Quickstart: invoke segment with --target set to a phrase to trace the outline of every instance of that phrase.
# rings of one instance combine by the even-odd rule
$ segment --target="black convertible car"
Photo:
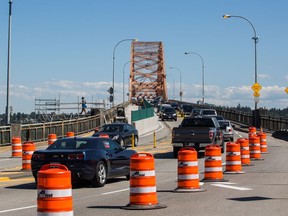
[[[133,150],[124,149],[116,142],[108,138],[88,137],[75,137],[71,138],[63,138],[56,141],[45,150],[38,150],[33,153],[31,162],[32,172],[36,182],[37,180],[37,173],[44,164],[61,164],[66,166],[71,171],[72,183],[80,182],[80,180],[85,180],[90,182],[93,186],[100,187],[104,186],[107,179],[116,177],[125,176],[129,179],[130,177],[130,157],[137,152]]]

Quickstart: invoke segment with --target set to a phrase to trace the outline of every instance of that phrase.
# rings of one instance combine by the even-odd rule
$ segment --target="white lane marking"
[[[1,213],[5,213],[9,212],[22,210],[26,209],[35,208],[38,206],[34,205],[32,206],[30,206],[18,208],[6,210],[0,211],[0,215]]]
[[[238,132],[234,130],[235,133],[241,138],[242,138],[242,134],[241,136]]]
[[[221,184],[215,183],[217,184],[210,184],[213,186],[221,187],[231,189],[243,191],[252,190],[254,189],[244,187],[240,187],[228,185]]]
[[[125,191],[129,190],[129,188],[125,188],[125,189],[113,191],[104,193],[101,193],[101,195],[105,195],[112,194]]]

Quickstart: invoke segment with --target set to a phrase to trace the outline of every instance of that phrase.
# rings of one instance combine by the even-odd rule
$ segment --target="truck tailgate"
[[[185,127],[183,128],[173,128],[173,132],[172,143],[181,143],[185,142],[190,143],[196,143],[194,142],[201,143],[210,143],[211,141],[210,137],[209,139],[209,134],[210,128],[193,128]]]

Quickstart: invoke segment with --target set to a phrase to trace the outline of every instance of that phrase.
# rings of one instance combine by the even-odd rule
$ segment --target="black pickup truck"
[[[184,118],[179,126],[172,129],[172,139],[173,153],[175,158],[177,158],[178,152],[182,147],[190,146],[194,147],[197,152],[203,149],[208,145],[213,144],[217,144],[221,146],[221,151],[223,154],[225,145],[224,143],[222,130],[216,118],[214,117],[206,117],[188,117]]]

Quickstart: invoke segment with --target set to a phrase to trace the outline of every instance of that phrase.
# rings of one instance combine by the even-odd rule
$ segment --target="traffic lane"
[[[170,215],[229,215],[233,210],[233,215],[270,215],[272,211],[277,215],[286,215],[287,207],[286,208],[287,190],[287,175],[288,171],[285,165],[285,157],[275,157],[275,155],[284,156],[287,154],[286,142],[281,142],[272,138],[269,145],[271,149],[269,154],[262,155],[265,160],[253,162],[255,166],[246,167],[242,167],[246,174],[232,175],[224,174],[224,178],[230,181],[226,183],[205,183],[203,187],[208,190],[201,193],[173,193],[177,185],[176,179],[177,177],[177,160],[169,158],[169,154],[166,158],[155,159],[156,166],[157,188],[158,203],[167,205],[166,209],[153,210],[153,214],[157,215],[161,215],[165,214]],[[121,180],[115,180],[101,188],[85,188],[73,189],[74,211],[76,215],[96,215],[94,214],[109,215],[115,214],[120,215],[133,215],[138,211],[128,211],[120,208],[129,203],[129,181]],[[30,215],[36,212],[36,207],[28,207],[36,204],[34,199],[25,206],[18,206],[18,208],[28,208],[21,211],[24,215]],[[200,179],[203,179],[204,163],[204,159],[200,158],[199,165]],[[152,214],[145,211],[141,211],[141,215]],[[28,196],[31,197],[34,192],[30,190]],[[14,211],[6,215],[16,215]]]
[[[173,127],[177,127],[181,122],[182,119],[178,118],[177,121],[160,121],[159,119],[159,127],[157,130],[153,131],[150,132],[140,137],[139,141],[139,145],[150,145],[154,143],[154,133],[155,131],[156,141],[158,142],[164,139],[171,138],[171,130]]]
[[[177,167],[177,160],[171,159],[156,159],[157,195],[159,203],[167,205],[166,209],[153,210],[153,215],[201,215],[227,215],[233,213],[233,215],[268,215],[274,212],[277,215],[286,215],[278,211],[280,206],[285,211],[286,201],[283,194],[282,200],[272,200],[273,196],[279,197],[280,191],[266,185],[266,179],[264,183],[259,182],[256,170],[264,168],[256,167],[265,161],[258,161],[260,164],[246,168],[246,175],[223,175],[229,181],[225,184],[221,183],[205,183],[203,187],[207,191],[200,193],[173,193],[177,185],[176,179],[177,175],[175,170]],[[133,215],[137,214],[137,210],[129,211],[121,208],[129,203],[129,186],[128,181],[122,180],[109,183],[102,188],[82,188],[73,190],[74,210],[74,215],[93,215],[97,214],[106,215]],[[27,215],[35,213],[35,208],[23,210],[23,215]],[[141,211],[141,215],[146,215],[151,214],[151,211]],[[203,170],[201,167],[200,172],[200,179],[203,179]],[[227,185],[231,187],[225,188],[218,185]],[[200,159],[198,164],[203,164],[204,160]],[[282,194],[288,193],[286,189]],[[262,167],[267,167],[263,163]],[[268,189],[268,197],[266,189]]]

